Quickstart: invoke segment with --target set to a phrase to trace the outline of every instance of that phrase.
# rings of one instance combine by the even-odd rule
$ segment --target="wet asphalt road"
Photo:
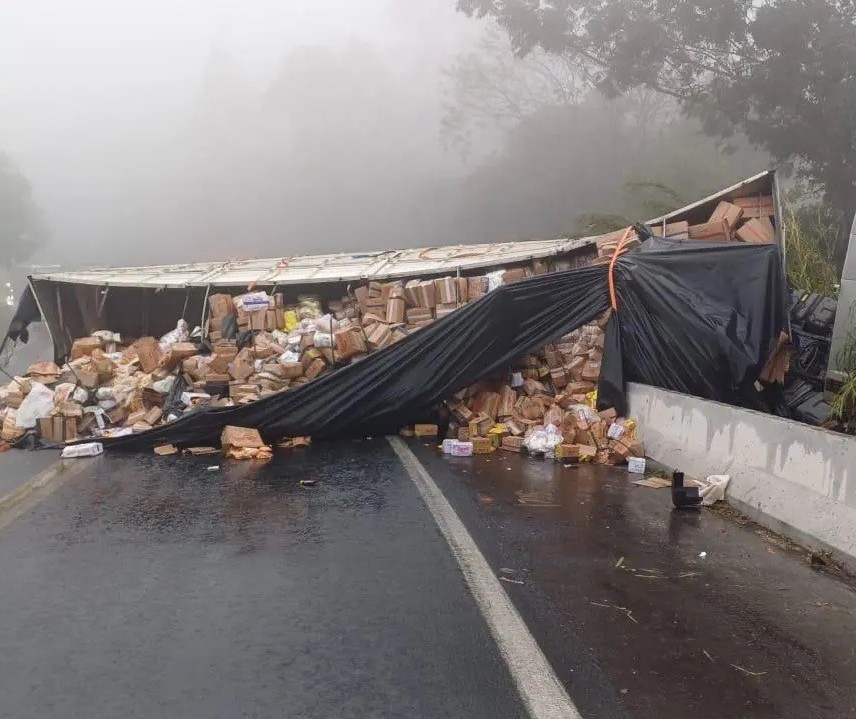
[[[0,532],[0,717],[331,717],[523,717],[513,684],[447,546],[388,444],[376,440],[315,445],[311,450],[278,455],[270,464],[224,463],[222,471],[206,472],[220,457],[106,456],[93,461],[39,505]],[[511,568],[522,585],[506,584],[510,596],[584,717],[856,717],[856,596],[848,583],[809,568],[802,557],[717,514],[677,515],[670,511],[668,491],[634,487],[623,470],[567,469],[505,453],[473,458],[443,458],[432,445],[412,445],[494,569]],[[299,479],[317,479],[316,487],[300,487]]]
[[[104,457],[2,532],[0,544],[0,717],[520,717],[523,713],[506,670],[449,551],[406,474],[383,439],[374,442],[324,446],[262,466],[233,462],[220,472],[205,471],[220,458]],[[317,487],[301,488],[299,479],[318,479]]]

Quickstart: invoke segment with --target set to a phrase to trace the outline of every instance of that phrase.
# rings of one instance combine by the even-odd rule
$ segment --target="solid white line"
[[[86,460],[75,459],[70,461],[57,460],[47,468],[0,498],[0,529],[4,528],[49,496],[70,479],[77,475],[91,463]]]
[[[463,573],[466,582],[487,624],[514,681],[523,702],[532,719],[579,719],[580,715],[546,658],[471,536],[428,472],[409,448],[399,437],[389,437],[389,442],[412,479],[447,542]]]

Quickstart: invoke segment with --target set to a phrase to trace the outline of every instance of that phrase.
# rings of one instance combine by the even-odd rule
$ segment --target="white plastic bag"
[[[317,348],[328,348],[332,347],[333,339],[331,334],[318,331],[316,331],[313,337],[313,345]]]
[[[703,505],[708,506],[715,504],[716,502],[725,500],[725,493],[730,480],[730,475],[710,475],[704,480],[697,480],[700,485],[699,493],[702,498]]]
[[[338,329],[338,323],[330,314],[326,314],[314,320],[316,331],[322,333],[331,334]]]
[[[153,389],[161,394],[168,394],[172,388],[176,380],[176,375],[170,375],[163,379],[156,381],[152,384],[152,389]]]
[[[488,291],[492,291],[503,285],[503,277],[506,270],[498,270],[493,272],[487,273],[486,276],[488,283]]]
[[[276,329],[278,330],[273,330],[272,335],[276,344],[281,347],[285,347],[289,342],[289,335],[283,331]]]
[[[300,356],[298,353],[291,350],[288,350],[278,357],[278,361],[282,364],[296,363],[300,361]]]
[[[121,334],[113,332],[109,330],[98,330],[91,333],[91,336],[98,338],[106,344],[116,344],[121,343]]]
[[[160,338],[160,348],[162,352],[166,352],[172,345],[178,342],[188,342],[190,335],[188,323],[183,319],[179,319],[175,329],[167,333]]]
[[[563,442],[563,436],[553,424],[549,424],[543,427],[539,427],[534,430],[524,442],[524,444],[529,451],[533,453],[550,453],[554,451],[556,446]]]
[[[15,418],[16,426],[22,429],[27,429],[35,427],[39,419],[50,416],[54,408],[54,392],[41,383],[33,382],[29,394],[25,397],[17,411]]]

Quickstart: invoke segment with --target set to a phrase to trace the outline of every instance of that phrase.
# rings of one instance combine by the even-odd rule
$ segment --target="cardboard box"
[[[236,314],[233,298],[228,294],[218,294],[210,295],[208,300],[211,316],[222,319],[224,316]]]
[[[455,421],[461,424],[467,424],[473,419],[473,412],[463,403],[458,402],[456,403],[451,403],[447,405]]]
[[[740,206],[724,201],[720,201],[709,219],[710,222],[721,221],[725,221],[731,234],[735,228],[736,228],[744,214],[744,210]]]
[[[404,295],[407,305],[411,307],[415,307],[419,305],[419,292],[418,288],[422,281],[414,279],[407,282],[404,287]]]
[[[494,452],[496,448],[490,438],[484,437],[475,437],[470,440],[472,444],[472,450],[473,454],[488,454]]]
[[[94,349],[103,349],[103,343],[99,338],[93,337],[83,337],[75,340],[72,345],[69,357],[71,361],[82,357],[91,355]]]
[[[376,349],[381,349],[392,343],[392,333],[388,325],[383,323],[376,323],[368,332],[367,338],[369,347]]]
[[[347,359],[355,355],[364,353],[368,350],[365,338],[361,329],[357,328],[348,328],[343,330],[337,330],[334,334],[334,338],[336,346],[336,357],[339,359]]]
[[[75,377],[81,386],[88,389],[96,389],[99,385],[99,377],[97,372],[89,371],[77,368],[74,372]]]
[[[416,288],[417,296],[417,306],[430,308],[434,308],[436,305],[436,289],[433,281],[429,280],[420,283]]]
[[[162,356],[159,365],[161,369],[171,371],[184,360],[198,354],[198,348],[195,344],[188,342],[179,342],[172,345]]]
[[[557,446],[555,450],[555,459],[560,460],[579,459],[581,455],[580,446],[581,445],[573,443],[569,444],[564,443]]]
[[[694,240],[719,241],[726,241],[730,239],[730,231],[726,220],[715,220],[715,221],[689,226],[689,239]]]
[[[501,397],[499,393],[486,391],[478,394],[473,405],[473,411],[479,414],[489,417],[494,420],[497,418]]]
[[[525,379],[522,388],[524,393],[529,396],[542,395],[546,395],[550,394],[546,386],[538,380],[534,379]]]
[[[524,438],[519,436],[513,436],[509,435],[502,438],[501,447],[504,450],[512,452],[519,453],[524,450]]]
[[[106,412],[106,414],[108,421],[113,424],[118,424],[123,422],[127,418],[128,414],[127,408],[118,404],[117,406]]]
[[[458,277],[456,280],[457,303],[464,304],[468,302],[468,280],[464,277]]]
[[[525,268],[513,268],[505,271],[503,275],[503,284],[508,285],[526,278],[526,272]]]
[[[457,286],[455,280],[449,276],[434,280],[435,293],[435,297],[437,304],[452,304],[457,305]]]
[[[582,378],[582,372],[586,363],[586,358],[581,356],[575,356],[572,360],[564,364],[564,368],[566,375],[570,378],[572,382],[579,382]]]
[[[156,425],[161,419],[163,415],[163,409],[157,406],[153,406],[147,411],[143,417],[143,421],[152,426]]]
[[[405,314],[405,300],[402,298],[391,297],[388,301],[386,307],[386,322],[390,324],[400,324],[404,322]]]
[[[438,425],[434,424],[416,424],[414,427],[414,433],[416,437],[437,437],[439,433]]]
[[[53,442],[53,417],[45,417],[38,420],[40,434],[42,438]]]
[[[497,417],[508,417],[512,415],[518,398],[517,392],[508,385],[504,385],[499,392],[500,399],[497,411]]]
[[[689,240],[689,224],[685,221],[680,221],[665,224],[665,238],[670,240],[679,241]],[[654,237],[664,237],[664,228],[662,223],[649,226]]]
[[[468,427],[469,434],[471,439],[478,437],[483,437],[487,435],[494,423],[492,419],[483,415],[478,415],[469,422]]]
[[[261,448],[265,446],[257,429],[232,426],[226,426],[223,430],[221,436],[221,445],[224,452],[231,449]]]
[[[485,276],[467,277],[467,297],[469,301],[473,301],[477,300],[487,292],[487,279]]]
[[[775,230],[770,220],[766,217],[754,218],[750,220],[737,229],[736,234],[737,238],[744,242],[754,244],[770,244],[775,242]]]
[[[617,411],[613,408],[609,408],[604,410],[603,410],[598,413],[602,420],[608,425],[615,421],[617,417]]]
[[[601,365],[600,361],[589,361],[585,363],[582,371],[581,376],[584,381],[592,382],[596,382],[599,378]]]
[[[406,321],[410,324],[414,324],[425,321],[431,321],[433,318],[433,314],[430,308],[424,308],[418,307],[407,309],[405,312]]]
[[[562,367],[550,370],[551,381],[557,389],[562,389],[568,384],[568,380],[564,370]]]
[[[143,372],[150,373],[154,371],[159,366],[161,359],[161,353],[158,340],[151,336],[141,338],[134,342],[131,347],[135,351],[139,361],[139,365]]]
[[[442,319],[458,309],[457,305],[454,303],[449,304],[437,304],[435,312],[436,312],[436,319]]]
[[[468,441],[459,441],[451,448],[450,455],[460,457],[471,456],[474,452],[474,446],[472,442]]]
[[[268,310],[260,310],[247,313],[249,319],[249,323],[248,327],[250,331],[262,331],[267,329],[267,322]]]
[[[313,361],[306,369],[304,376],[309,380],[313,379],[320,375],[326,368],[326,365],[323,359],[318,358]]]
[[[746,197],[732,198],[731,202],[740,207],[743,211],[743,220],[747,219],[763,217],[771,217],[775,215],[773,199],[771,195],[763,196],[756,195],[752,197]]]

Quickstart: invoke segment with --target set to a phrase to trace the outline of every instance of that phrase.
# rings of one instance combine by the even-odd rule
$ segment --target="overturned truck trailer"
[[[649,227],[595,238],[420,249],[344,255],[51,274],[31,277],[31,295],[23,300],[11,332],[19,332],[40,315],[48,323],[58,360],[67,356],[75,339],[106,328],[120,334],[123,342],[172,330],[178,316],[203,327],[215,345],[234,341],[220,339],[223,307],[242,291],[265,289],[285,305],[310,290],[342,318],[344,337],[355,339],[360,347],[314,348],[311,363],[333,370],[314,379],[303,375],[285,391],[268,390],[256,401],[230,406],[198,407],[143,431],[107,439],[108,446],[136,449],[169,441],[184,446],[215,441],[224,424],[258,427],[267,439],[300,434],[323,436],[359,431],[393,431],[472,383],[519,367],[519,357],[557,341],[523,370],[533,373],[530,386],[560,393],[580,373],[579,328],[609,314],[605,342],[585,347],[584,380],[599,380],[600,402],[622,408],[624,381],[639,381],[725,402],[762,407],[758,377],[774,383],[783,376],[783,338],[789,329],[774,174],[763,173],[650,223]],[[269,323],[283,322],[274,304],[269,311],[237,319],[244,329],[259,329],[270,357]],[[147,381],[185,368],[171,363],[157,366]],[[364,344],[367,336],[387,338],[369,350]]]

